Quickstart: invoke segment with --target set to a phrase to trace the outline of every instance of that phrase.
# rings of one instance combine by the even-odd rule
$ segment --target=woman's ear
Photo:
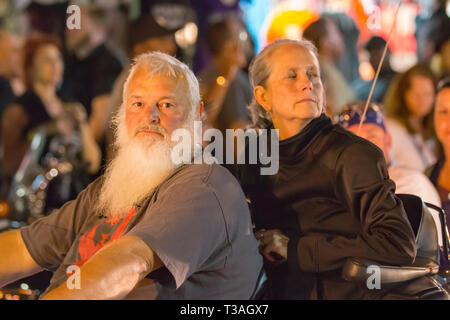
[[[255,86],[253,93],[254,93],[255,98],[259,105],[261,105],[267,112],[271,112],[271,106],[268,102],[267,100],[266,89],[262,86]]]

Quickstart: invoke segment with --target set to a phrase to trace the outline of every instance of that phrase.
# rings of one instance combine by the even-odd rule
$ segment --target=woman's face
[[[317,59],[309,50],[298,45],[292,44],[285,44],[276,49],[268,58],[268,64],[271,71],[262,94],[259,102],[266,110],[270,112],[275,128],[280,128],[287,127],[291,124],[301,123],[320,116],[323,108],[323,88],[320,76],[320,71]]]
[[[435,95],[433,83],[429,78],[422,76],[418,75],[412,77],[409,89],[405,93],[405,101],[408,109],[411,115],[422,118],[426,116],[431,112],[433,105],[434,93]]]
[[[33,83],[40,82],[48,85],[50,84],[55,85],[62,80],[63,73],[63,69],[64,69],[62,57],[60,52],[56,46],[51,44],[47,44],[42,46],[38,49],[34,58],[31,72],[32,78]]]
[[[434,121],[436,133],[439,140],[442,144],[446,150],[450,150],[450,88],[445,88],[439,92],[436,98],[436,102],[434,114]]]

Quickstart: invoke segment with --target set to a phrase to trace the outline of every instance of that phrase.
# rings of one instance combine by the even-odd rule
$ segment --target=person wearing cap
[[[376,145],[383,152],[388,168],[389,177],[396,183],[396,193],[402,194],[412,194],[418,196],[424,201],[440,207],[441,203],[438,192],[429,179],[424,174],[419,171],[405,167],[390,158],[389,153],[391,145],[391,137],[385,126],[384,117],[379,107],[375,104],[371,103],[368,108],[360,129],[359,127],[365,105],[365,102],[355,102],[344,107],[344,111],[338,116],[338,123],[348,130]],[[436,223],[440,241],[441,241],[441,232],[439,218],[434,211],[431,211],[434,219]]]

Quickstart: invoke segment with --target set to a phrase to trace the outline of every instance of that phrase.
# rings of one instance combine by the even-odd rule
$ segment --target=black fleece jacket
[[[249,200],[256,229],[278,229],[289,237],[287,263],[275,264],[265,261],[265,266],[272,289],[272,298],[295,299],[323,298],[328,299],[361,299],[367,297],[375,298],[380,292],[370,292],[365,288],[341,279],[340,273],[345,260],[350,257],[360,257],[391,265],[408,265],[414,261],[416,253],[415,238],[402,204],[395,194],[395,184],[389,179],[386,165],[382,151],[371,143],[332,123],[328,117],[323,115],[311,121],[299,134],[280,142],[279,149],[280,161],[278,174],[270,176],[261,176],[257,165],[239,166],[236,174]]]

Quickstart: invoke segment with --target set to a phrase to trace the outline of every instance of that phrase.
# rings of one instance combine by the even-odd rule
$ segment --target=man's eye
[[[166,102],[162,103],[160,103],[160,108],[166,109],[169,108],[173,107],[173,104]]]
[[[141,102],[135,102],[131,105],[138,107],[142,107],[143,105],[143,103]]]

